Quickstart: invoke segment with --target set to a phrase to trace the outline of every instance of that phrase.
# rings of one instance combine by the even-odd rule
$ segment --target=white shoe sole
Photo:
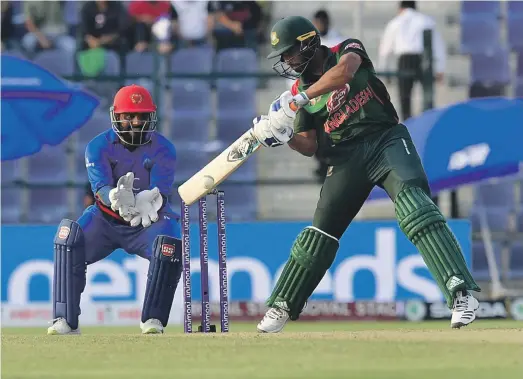
[[[153,327],[149,327],[151,328],[143,329],[142,330],[142,334],[163,334],[163,330]]]
[[[69,332],[65,333],[59,333],[57,330],[49,328],[47,331],[47,335],[79,335],[81,334],[80,331],[76,330],[73,330]]]
[[[278,333],[282,331],[285,325],[282,326],[278,329],[270,331],[268,331],[264,330],[259,327],[257,327],[258,334],[259,333]]]
[[[458,322],[451,324],[451,328],[454,329],[459,329],[463,327],[467,326],[473,323],[476,319],[475,317],[473,320],[467,323]]]

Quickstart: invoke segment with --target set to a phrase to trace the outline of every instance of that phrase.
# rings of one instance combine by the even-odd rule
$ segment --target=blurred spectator
[[[410,70],[416,73],[416,77],[402,77],[398,78],[402,118],[404,120],[408,119],[411,115],[411,94],[415,81],[420,80],[422,71],[421,62],[422,60],[421,55],[424,49],[423,42],[423,31],[427,29],[432,29],[433,45],[434,69],[436,73],[436,80],[442,81],[444,72],[446,55],[444,42],[440,34],[435,28],[436,25],[434,20],[428,16],[416,11],[416,1],[400,1],[399,14],[388,23],[384,31],[379,48],[379,54],[378,69],[384,71],[388,71],[388,59],[391,54],[398,56],[398,70]]]
[[[40,49],[47,49],[56,48],[73,53],[76,49],[76,44],[75,39],[68,35],[68,28],[64,21],[63,4],[59,1],[26,1],[23,3],[25,19],[25,25],[28,31],[22,39],[22,44],[25,50],[30,53],[34,53]]]
[[[212,31],[214,27],[214,11],[210,1],[198,1],[172,0],[172,5],[174,10],[173,15],[173,23],[174,33],[181,46],[185,47],[203,45],[209,43],[212,37]]]
[[[256,1],[213,1],[213,8],[216,13],[216,18],[217,24],[214,30],[214,34],[216,41],[216,49],[219,50],[226,48],[245,47],[251,48],[256,51],[258,44],[258,35],[262,17],[261,9]]]
[[[328,47],[332,47],[346,40],[331,25],[330,18],[326,10],[321,9],[316,12],[313,19],[313,23],[320,32],[321,40],[321,44]]]
[[[15,26],[13,20],[13,9],[12,4],[8,1],[2,1],[1,4],[1,51],[12,49],[14,48],[15,43],[13,38],[15,33]]]
[[[134,50],[140,52],[149,49],[149,45],[157,40],[159,41],[158,50],[161,54],[169,53],[172,49],[172,45],[170,41],[171,35],[171,24],[170,22],[173,18],[174,9],[169,1],[131,1],[128,8],[130,16],[134,19],[135,37],[135,41]],[[169,19],[168,23],[164,22]]]
[[[81,10],[81,31],[82,41],[81,50],[100,48],[101,47],[118,51],[125,51],[128,43],[126,36],[127,18],[126,9],[120,2],[102,0],[98,1],[90,1],[85,3]]]

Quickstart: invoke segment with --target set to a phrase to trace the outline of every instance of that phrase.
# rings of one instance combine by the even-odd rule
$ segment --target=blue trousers
[[[97,205],[92,205],[86,209],[77,222],[81,227],[83,231],[85,239],[85,246],[86,262],[88,266],[107,257],[115,250],[120,248],[131,254],[135,254],[149,260],[152,254],[152,248],[155,238],[159,235],[167,235],[176,238],[180,238],[181,234],[180,226],[178,222],[178,216],[170,210],[159,212],[159,220],[150,226],[145,228],[140,225],[133,227],[126,225],[107,219],[102,210]]]

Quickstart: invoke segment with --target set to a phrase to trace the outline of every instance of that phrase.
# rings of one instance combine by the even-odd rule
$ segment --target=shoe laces
[[[277,308],[271,308],[266,314],[265,318],[266,317],[276,320],[285,316],[285,311],[281,309]]]
[[[463,296],[461,292],[458,292],[456,297],[454,301],[454,307],[453,307],[455,311],[461,312],[466,310],[468,306],[468,300],[467,296]]]
[[[52,319],[52,320],[48,322],[49,324],[53,325],[57,322],[61,320],[64,320],[65,322],[65,318],[61,317],[57,317],[59,318]]]

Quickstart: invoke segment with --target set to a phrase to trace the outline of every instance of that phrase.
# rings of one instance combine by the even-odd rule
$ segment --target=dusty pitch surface
[[[166,334],[157,336],[141,336],[138,328],[84,328],[82,336],[45,336],[45,329],[2,329],[2,378],[105,378],[109,379],[204,378],[301,378],[403,379],[480,378],[520,379],[523,372],[523,323],[507,321],[479,321],[467,329],[451,330],[447,323],[293,323],[280,335],[263,335],[253,332],[254,324],[232,324],[230,334],[185,335],[175,328],[170,328]]]

